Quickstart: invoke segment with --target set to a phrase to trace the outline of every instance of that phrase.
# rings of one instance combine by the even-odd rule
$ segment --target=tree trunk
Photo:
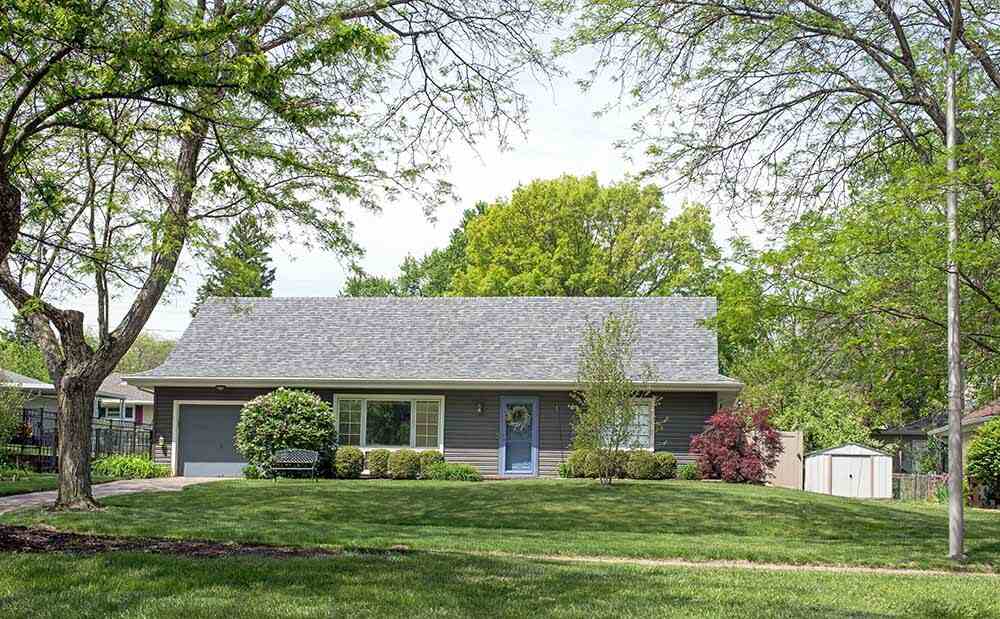
[[[59,510],[94,510],[99,508],[99,504],[93,499],[91,488],[91,442],[93,407],[96,394],[96,386],[90,386],[89,382],[76,377],[64,376],[60,382],[58,397],[60,411],[57,424],[58,430],[58,496],[54,509]]]
[[[5,261],[16,240],[20,228],[21,212],[21,195],[19,190],[12,184],[6,171],[0,168],[0,263]]]

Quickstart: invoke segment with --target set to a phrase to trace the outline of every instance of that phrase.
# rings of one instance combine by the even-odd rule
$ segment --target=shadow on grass
[[[480,483],[371,481],[282,482],[223,482],[191,487],[181,492],[121,496],[105,500],[116,515],[26,515],[14,521],[49,524],[92,532],[129,535],[162,535],[299,545],[372,546],[428,541],[448,550],[463,547],[510,550],[516,539],[534,544],[522,552],[571,552],[655,556],[674,547],[679,552],[699,552],[698,558],[748,558],[752,560],[834,562],[904,565],[942,559],[946,553],[947,513],[937,506],[859,501],[779,489],[691,482],[622,482],[606,488],[589,481],[513,481]],[[1000,514],[971,512],[968,519],[970,560],[983,564],[1000,564]]]
[[[737,570],[645,569],[616,566],[576,565],[414,552],[395,555],[354,554],[330,558],[287,558],[235,557],[204,559],[127,553],[109,553],[88,557],[53,555],[7,555],[0,569],[0,607],[13,616],[42,613],[52,616],[295,616],[327,616],[349,612],[362,616],[684,616],[802,616],[837,617],[985,616],[996,598],[995,583],[985,578],[892,577],[855,574],[801,574]]]

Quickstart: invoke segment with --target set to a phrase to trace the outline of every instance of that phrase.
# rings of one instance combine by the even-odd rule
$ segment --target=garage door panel
[[[239,477],[246,463],[245,459],[237,453],[233,444],[235,429],[242,407],[238,405],[181,405],[179,409],[179,474],[191,476]]]

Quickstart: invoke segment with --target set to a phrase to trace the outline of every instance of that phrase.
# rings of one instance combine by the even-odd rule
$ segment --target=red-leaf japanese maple
[[[764,483],[768,473],[776,464],[783,449],[779,434],[768,422],[770,411],[766,409],[737,408],[720,410],[710,418],[706,430],[692,440],[691,449],[695,456],[702,479],[719,479],[735,483]]]

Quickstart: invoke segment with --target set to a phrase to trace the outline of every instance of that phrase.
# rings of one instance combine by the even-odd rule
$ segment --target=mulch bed
[[[280,558],[303,557],[315,557],[343,555],[343,551],[312,548],[303,548],[190,540],[177,540],[161,538],[117,537],[64,532],[46,527],[32,527],[0,525],[0,552],[94,554],[113,551],[123,551],[168,554],[196,557],[253,556]]]

